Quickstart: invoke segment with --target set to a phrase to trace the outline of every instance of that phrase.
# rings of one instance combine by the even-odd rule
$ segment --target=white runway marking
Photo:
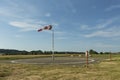
[[[79,64],[86,63],[86,61],[82,61],[72,62],[73,61],[69,62],[61,62],[63,63],[59,62],[52,62],[48,63],[44,62],[37,63],[31,62],[25,62],[27,61],[23,62],[25,61],[20,62],[22,61],[13,60],[9,62],[13,63],[17,63],[28,64]],[[89,59],[89,63],[94,62],[96,61],[93,59]]]
[[[12,60],[11,63],[17,63],[17,62]]]

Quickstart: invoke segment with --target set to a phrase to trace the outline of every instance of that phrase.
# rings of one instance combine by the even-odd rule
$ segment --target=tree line
[[[22,50],[8,49],[0,49],[0,54],[3,55],[39,55],[48,54],[52,54],[52,51],[46,51],[38,50],[28,51],[24,50],[20,51]],[[74,52],[64,51],[62,52],[54,51],[55,54],[85,54],[85,52]],[[92,49],[91,48],[88,52],[91,54],[108,54],[111,52],[98,52]],[[120,53],[119,51],[118,53]]]
[[[20,51],[22,50],[9,49],[0,49],[0,54],[3,55],[39,55],[48,54],[52,54],[52,51],[46,51],[38,50],[28,51],[24,50]],[[65,51],[67,52],[62,52],[54,51],[54,54],[84,54],[84,52],[69,52]]]

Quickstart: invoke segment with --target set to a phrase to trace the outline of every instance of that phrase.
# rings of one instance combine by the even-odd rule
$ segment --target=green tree
[[[100,54],[105,54],[102,52],[100,52]]]
[[[88,53],[93,54],[98,54],[98,52],[92,49],[88,51],[90,52]]]

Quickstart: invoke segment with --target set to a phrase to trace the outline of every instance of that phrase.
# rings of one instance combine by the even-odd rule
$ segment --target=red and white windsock
[[[38,33],[39,32],[43,30],[51,30],[52,29],[52,25],[46,25],[48,26],[44,26],[43,28],[38,29]]]

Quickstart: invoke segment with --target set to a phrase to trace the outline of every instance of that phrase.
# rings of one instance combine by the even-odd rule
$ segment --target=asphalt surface
[[[86,64],[86,58],[76,57],[55,57],[53,61],[52,57],[47,57],[45,58],[38,58],[30,59],[26,59],[12,60],[4,60],[0,61],[0,63],[9,63],[18,64],[16,63],[25,64]],[[104,59],[98,58],[89,58],[88,61],[88,63],[94,63],[99,62]]]

